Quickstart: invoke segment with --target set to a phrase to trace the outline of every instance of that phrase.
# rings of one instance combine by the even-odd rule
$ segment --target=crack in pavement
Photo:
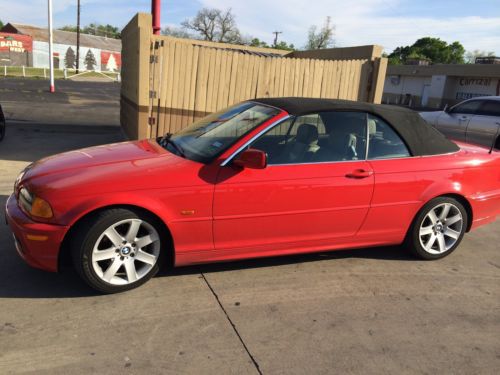
[[[226,317],[246,352],[249,357],[254,365],[259,375],[263,374],[260,369],[259,365],[249,350],[237,329],[221,302],[217,294],[205,276],[203,272],[200,272],[200,274],[203,279],[215,298],[220,307],[224,313]]]

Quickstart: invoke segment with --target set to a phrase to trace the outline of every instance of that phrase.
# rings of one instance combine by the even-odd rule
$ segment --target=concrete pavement
[[[58,275],[31,269],[16,255],[9,228],[0,224],[0,374],[21,373],[52,374],[83,373],[123,374],[179,374],[436,374],[497,374],[500,364],[500,220],[465,236],[460,248],[449,257],[433,262],[413,260],[403,249],[396,247],[354,250],[190,267],[164,272],[139,289],[118,295],[98,296],[84,285],[70,269]],[[122,140],[119,128],[72,124],[68,126],[9,121],[6,139],[0,145],[0,205],[4,205],[19,171],[31,161],[47,155],[75,148]]]

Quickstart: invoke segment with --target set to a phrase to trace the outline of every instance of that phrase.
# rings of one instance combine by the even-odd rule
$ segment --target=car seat
[[[315,125],[304,123],[299,126],[295,140],[287,145],[283,154],[284,158],[283,162],[292,163],[308,162],[312,160],[321,147],[318,144],[318,131]]]
[[[357,138],[356,134],[352,132],[352,128],[350,126],[336,125],[329,134],[328,143],[329,159],[333,161],[348,160],[358,160],[357,143]]]

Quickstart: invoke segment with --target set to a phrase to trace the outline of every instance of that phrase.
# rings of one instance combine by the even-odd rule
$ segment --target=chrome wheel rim
[[[92,266],[94,271],[101,280],[112,285],[126,285],[137,281],[146,276],[156,264],[160,253],[160,236],[154,227],[145,221],[138,219],[127,219],[116,223],[107,228],[99,237],[94,246],[92,252]]]
[[[434,255],[441,254],[451,249],[456,244],[459,239],[463,229],[463,219],[461,211],[454,205],[450,203],[443,203],[432,208],[426,215],[420,224],[419,233],[420,243],[423,249],[427,252]]]

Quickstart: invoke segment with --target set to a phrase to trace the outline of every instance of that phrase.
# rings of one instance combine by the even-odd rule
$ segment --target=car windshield
[[[211,161],[234,144],[237,140],[268,120],[280,113],[279,109],[250,102],[244,102],[208,116],[197,121],[188,127],[175,134],[163,137],[160,144],[168,150],[174,153],[195,161],[206,163]]]

